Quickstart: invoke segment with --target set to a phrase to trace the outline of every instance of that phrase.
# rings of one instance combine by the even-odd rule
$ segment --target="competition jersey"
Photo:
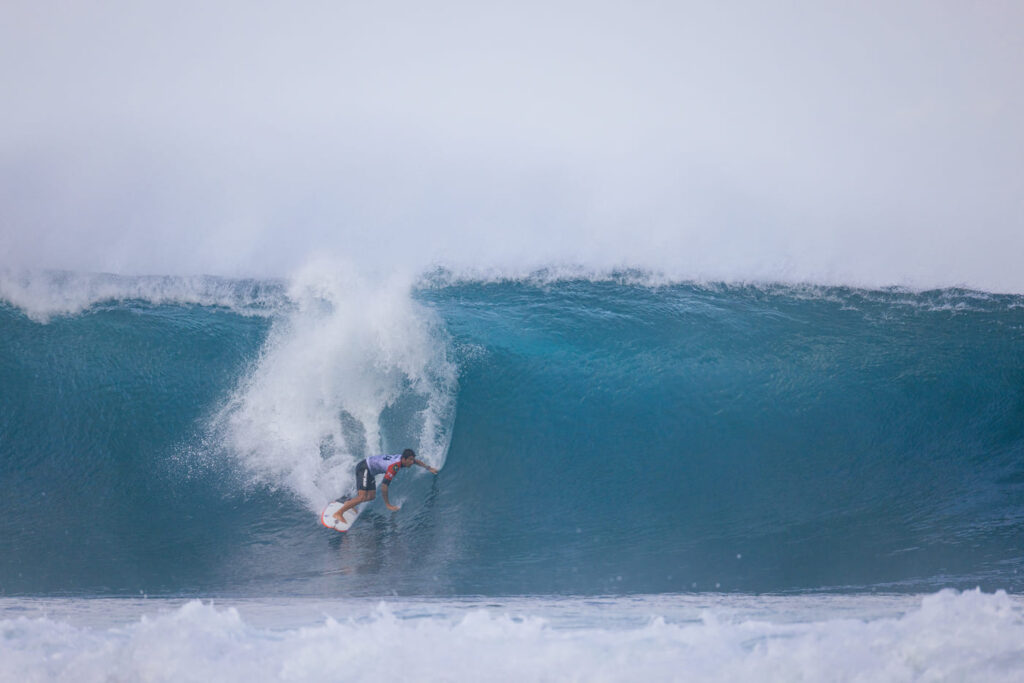
[[[386,484],[391,482],[394,477],[401,468],[401,454],[393,455],[379,455],[367,457],[366,462],[371,475],[385,474],[383,482]]]

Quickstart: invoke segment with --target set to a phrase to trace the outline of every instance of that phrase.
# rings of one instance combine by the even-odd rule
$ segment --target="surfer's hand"
[[[388,509],[392,510],[393,511],[397,511],[401,508],[400,507],[395,505],[389,504],[387,504]]]
[[[436,468],[432,467],[428,467],[428,471],[429,471],[433,474],[437,474],[438,470]]]

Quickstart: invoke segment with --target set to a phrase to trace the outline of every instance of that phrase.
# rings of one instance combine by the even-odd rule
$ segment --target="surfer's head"
[[[409,467],[413,465],[415,461],[415,452],[411,449],[405,449],[402,453],[401,459],[401,463],[403,467]]]

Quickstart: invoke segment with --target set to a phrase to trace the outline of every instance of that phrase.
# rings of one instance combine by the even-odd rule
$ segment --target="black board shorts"
[[[365,459],[360,461],[355,470],[357,490],[376,491],[375,477],[370,473]]]

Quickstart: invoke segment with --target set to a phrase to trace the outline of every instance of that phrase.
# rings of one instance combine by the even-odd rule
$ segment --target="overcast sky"
[[[0,18],[0,266],[157,274],[284,275],[313,258],[336,257],[378,268],[421,269],[433,264],[521,269],[554,263],[648,267],[684,277],[797,280],[925,286],[963,284],[990,290],[1024,292],[1024,6],[1018,2],[502,2],[6,2]]]

